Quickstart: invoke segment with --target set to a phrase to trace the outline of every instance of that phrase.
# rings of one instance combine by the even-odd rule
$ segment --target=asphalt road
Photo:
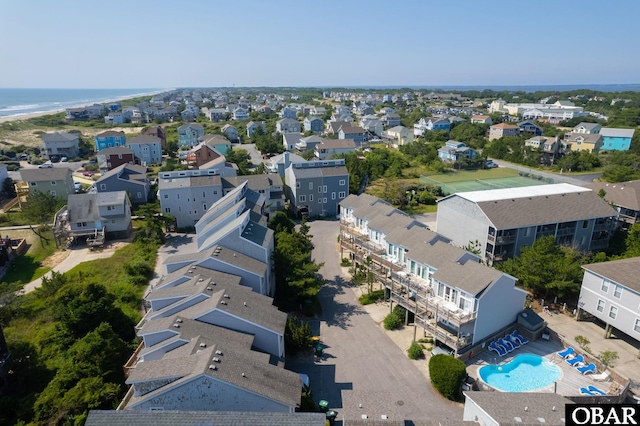
[[[359,305],[352,289],[342,278],[337,241],[339,221],[312,221],[310,226],[315,246],[313,255],[316,261],[326,263],[320,272],[328,282],[318,295],[324,312],[319,319],[311,322],[312,330],[319,335],[325,347],[322,358],[301,357],[286,364],[288,369],[309,375],[313,397],[316,402],[323,399],[329,401],[329,407],[338,412],[337,420],[360,419],[364,413],[372,420],[380,420],[384,414],[391,420],[426,421],[433,418],[442,421],[462,421],[462,407],[439,397],[425,376]]]

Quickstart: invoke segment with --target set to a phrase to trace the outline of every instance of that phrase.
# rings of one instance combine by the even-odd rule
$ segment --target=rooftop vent
[[[212,287],[207,287],[206,290],[211,291],[213,290]]]
[[[229,299],[230,299],[230,296],[228,294],[224,294],[224,298]]]
[[[210,371],[211,370],[215,370],[217,369],[216,365],[212,364],[209,366]]]
[[[539,418],[536,419],[541,423],[545,423],[546,422],[544,418],[539,417]]]
[[[216,355],[222,355],[222,351],[221,350],[217,350],[215,351]]]
[[[221,360],[217,357],[213,357],[212,360],[212,362],[216,362],[219,363],[220,361]]]
[[[247,306],[247,302],[246,301],[244,302],[243,303],[245,307]]]
[[[182,323],[184,321],[180,318],[179,318],[175,321],[178,323]]]
[[[203,282],[204,280],[205,279],[202,278],[198,279],[198,282]]]
[[[180,324],[176,323],[172,326],[175,328],[180,328]]]
[[[227,305],[227,302],[223,300],[224,301],[219,302],[223,305]]]
[[[242,377],[246,377],[245,373],[242,373]]]
[[[200,345],[199,346],[203,348],[205,348],[207,346],[206,343],[200,343]]]

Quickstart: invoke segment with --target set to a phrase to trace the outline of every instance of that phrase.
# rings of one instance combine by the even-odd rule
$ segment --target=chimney
[[[289,167],[290,163],[289,153],[290,152],[286,151],[283,153],[284,169],[286,169]]]

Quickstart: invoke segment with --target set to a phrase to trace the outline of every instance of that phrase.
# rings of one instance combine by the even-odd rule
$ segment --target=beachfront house
[[[585,271],[578,301],[578,309],[577,320],[583,318],[585,312],[605,323],[604,335],[608,338],[615,332],[620,331],[640,343],[640,312],[638,308],[640,304],[640,283],[637,278],[640,274],[640,257],[623,259],[586,265],[582,266]]]
[[[160,138],[148,135],[141,135],[127,140],[127,147],[134,151],[135,156],[139,158],[142,165],[160,164],[162,161],[162,147]]]
[[[122,146],[126,146],[126,137],[124,131],[117,131],[110,130],[97,134],[94,139],[95,140],[96,152],[99,152],[104,149]]]
[[[59,159],[62,157],[66,157],[70,159],[77,157],[79,154],[79,137],[77,133],[65,133],[56,132],[52,133],[44,133],[41,135],[42,141],[40,148],[42,157],[46,160]]]
[[[605,127],[600,130],[599,134],[602,136],[602,144],[601,149],[608,151],[612,150],[623,151],[629,150],[634,134],[634,129],[611,128]]]

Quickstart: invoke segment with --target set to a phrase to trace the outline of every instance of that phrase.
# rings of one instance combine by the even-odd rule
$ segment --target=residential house
[[[395,113],[390,113],[386,114],[381,117],[381,121],[384,127],[387,128],[391,128],[402,125],[401,124],[401,120],[399,115]]]
[[[158,195],[162,213],[174,216],[178,228],[188,228],[193,227],[212,205],[223,197],[221,177],[216,170],[188,170],[184,171],[160,172],[158,179]]]
[[[336,105],[334,108],[335,114],[338,115],[343,115],[350,116],[351,112],[351,110],[348,106],[344,105]]]
[[[629,150],[634,133],[634,129],[611,128],[605,127],[600,130],[599,134],[602,136],[602,144],[601,149],[608,151],[614,150],[623,151]]]
[[[198,114],[195,114],[193,111],[185,109],[180,113],[181,119],[182,121],[187,122],[194,122]]]
[[[263,133],[261,134],[266,134],[266,125],[264,121],[249,121],[247,124],[247,135],[250,139],[254,132],[255,132],[259,130]]]
[[[589,189],[563,183],[559,184],[455,193],[438,201],[437,228],[440,233],[460,246],[468,245],[469,241],[478,241],[485,259],[489,264],[519,255],[522,247],[530,246],[538,239],[545,236],[554,236],[558,244],[574,247],[582,251],[592,251],[605,249],[616,226],[618,213],[605,201]]]
[[[65,156],[71,159],[77,157],[79,153],[79,136],[75,133],[63,133],[56,132],[52,133],[44,133],[41,135],[42,141],[40,148],[42,157],[47,160],[58,157],[59,158]]]
[[[324,132],[324,124],[323,120],[319,117],[315,116],[309,116],[305,117],[303,123],[305,132],[310,131],[317,134]]]
[[[357,146],[361,146],[361,145],[368,140],[367,131],[361,127],[355,126],[350,126],[344,125],[339,128],[338,134],[338,139],[343,140],[352,140]]]
[[[525,146],[531,147],[541,152],[542,155],[541,160],[542,164],[550,165],[554,164],[556,160],[566,153],[566,147],[558,136],[553,137],[535,136],[525,141]]]
[[[146,135],[153,136],[160,138],[162,147],[163,149],[166,145],[166,134],[163,128],[159,126],[151,126],[144,128],[141,133],[142,135]]]
[[[292,163],[285,172],[286,193],[293,209],[300,215],[305,214],[312,217],[325,216],[334,217],[338,212],[338,204],[349,194],[349,175],[343,158],[335,160],[324,160],[299,163]]]
[[[265,210],[263,213],[267,218],[271,217],[276,211],[284,210],[285,206],[285,196],[282,177],[276,173],[270,173],[266,174],[241,176],[233,177],[222,177],[223,191],[225,195],[230,189],[237,188],[247,181],[247,187],[253,191],[265,197]]]
[[[122,146],[122,147],[126,146],[126,134],[122,131],[117,131],[109,130],[104,132],[97,134],[94,139],[95,139],[96,152],[99,152],[104,149],[109,148],[118,147]]]
[[[92,193],[80,194],[70,194],[68,198],[65,217],[70,229],[69,233],[70,237],[86,237],[100,241],[113,238],[127,238],[131,231],[131,204],[125,191],[113,192]]]
[[[276,129],[278,133],[300,133],[301,125],[300,127],[300,122],[294,119],[289,118],[285,118],[276,122]]]
[[[240,138],[238,130],[234,126],[230,124],[225,124],[221,129],[222,133],[233,143],[238,143],[240,142]]]
[[[427,118],[421,118],[414,126],[414,133],[415,137],[422,137],[426,131],[449,131],[451,125],[448,120],[436,117],[429,117]]]
[[[303,153],[309,151],[315,151],[315,147],[323,141],[324,139],[316,135],[312,135],[304,138],[300,138],[298,143],[295,144],[295,147],[298,152]]]
[[[563,426],[570,422],[566,417],[565,407],[570,404],[575,404],[572,400],[556,393],[532,392],[498,392],[464,391],[465,399],[463,417],[463,424],[477,424],[485,426],[495,426],[519,424],[543,424],[547,426]]]
[[[279,116],[284,119],[291,119],[296,120],[297,116],[297,110],[294,108],[288,107],[284,107],[279,111]]]
[[[128,193],[130,200],[133,204],[143,204],[148,202],[150,193],[150,183],[146,173],[148,169],[144,166],[127,164],[123,164],[105,173],[96,181],[94,185],[98,193],[125,191]]]
[[[610,338],[614,331],[620,331],[640,343],[640,288],[638,279],[640,275],[640,257],[629,258],[585,265],[582,267],[585,271],[578,301],[578,309],[577,320],[583,318],[585,312],[605,323],[605,337]]]
[[[498,331],[516,322],[517,316],[524,307],[526,292],[516,287],[516,278],[479,263],[479,256],[451,244],[447,238],[432,231],[426,226],[382,200],[364,193],[359,195],[350,195],[340,203],[340,240],[341,256],[351,259],[357,267],[362,267],[373,273],[375,279],[383,285],[389,294],[391,306],[400,305],[415,315],[414,324],[436,339],[437,344],[451,348],[457,356],[470,350],[475,346],[479,346]]]
[[[324,160],[338,155],[347,153],[354,152],[356,148],[355,142],[351,139],[324,139],[321,143],[317,144],[315,148],[315,157],[320,160]]]
[[[127,118],[123,112],[110,112],[106,117],[105,115],[104,119],[105,124],[114,124],[118,125],[123,124],[127,122]]]
[[[21,169],[19,171],[21,178],[26,184],[30,193],[37,191],[45,193],[49,193],[54,196],[64,199],[75,192],[72,169],[65,167],[55,167],[53,168],[47,168]]]
[[[388,129],[382,132],[382,139],[390,146],[397,149],[402,146],[412,143],[414,140],[414,136],[413,132],[409,129],[403,126],[399,125]]]
[[[373,108],[367,104],[365,103],[361,103],[356,105],[352,108],[353,113],[359,116],[363,116],[368,115],[375,114],[375,112]]]
[[[370,115],[364,116],[360,119],[359,123],[359,127],[363,128],[370,135],[376,135],[373,137],[381,137],[383,132],[384,126],[381,120],[377,116]]]
[[[338,135],[340,128],[344,126],[349,127],[351,127],[353,122],[347,121],[329,121],[327,124],[327,133],[330,135]]]
[[[519,122],[517,125],[519,129],[519,134],[529,134],[537,136],[541,136],[543,132],[543,129],[539,126],[534,123],[534,122],[526,120],[526,121]]]
[[[485,124],[492,125],[493,123],[491,117],[487,115],[475,115],[471,117],[470,122],[473,124]]]
[[[124,164],[141,165],[140,159],[136,157],[134,151],[124,146],[118,146],[116,147],[103,149],[97,153],[96,157],[100,170],[108,171],[118,167]]]
[[[204,135],[204,127],[198,124],[190,123],[178,127],[178,144],[180,148],[185,147],[189,148],[194,146],[198,144],[198,138]]]
[[[599,134],[602,127],[600,124],[596,123],[584,122],[582,122],[575,126],[572,131],[573,133],[594,134]]]
[[[498,123],[500,124],[491,125],[489,132],[489,141],[497,139],[504,137],[518,136],[520,131],[519,126],[505,123]]]
[[[299,132],[295,133],[282,133],[283,139],[283,144],[286,151],[290,151],[294,150],[297,143],[299,143],[301,136]]]
[[[141,135],[127,140],[127,147],[134,151],[136,157],[140,159],[142,165],[160,164],[162,161],[162,150],[160,138],[153,136],[145,135]]]
[[[446,161],[458,161],[464,158],[472,160],[478,155],[477,151],[465,145],[464,143],[452,140],[448,140],[445,144],[446,145],[438,149],[438,156],[441,160]]]
[[[239,107],[235,109],[234,110],[232,114],[232,119],[235,120],[247,120],[249,119],[249,115],[248,111],[244,108]]]
[[[596,182],[585,185],[588,188],[602,196],[605,201],[613,206],[619,214],[618,219],[626,227],[640,222],[640,180],[615,183],[601,182]]]
[[[598,154],[602,146],[603,137],[599,134],[571,133],[565,138],[565,143],[569,148],[570,151],[587,151],[591,153]]]
[[[103,116],[104,110],[104,106],[100,104],[95,104],[91,106],[82,107],[78,108],[67,108],[65,117],[67,120],[80,121],[88,120],[94,118]]]
[[[286,426],[324,426],[326,422],[326,414],[321,412],[311,413],[297,412],[293,413],[237,411],[233,412],[227,411],[150,411],[141,412],[130,410],[90,410],[84,426],[128,426],[140,424],[140,417],[157,426],[172,426],[178,424],[182,426],[201,426],[205,424],[220,426],[271,426],[275,425]]]
[[[219,154],[226,155],[227,151],[231,148],[231,144],[230,140],[223,136],[219,135],[212,134],[208,134],[199,138],[199,144],[192,152],[200,148],[202,144],[206,144],[210,148],[215,149]],[[205,155],[197,161],[197,168],[209,161],[203,161],[207,158],[213,159],[215,156],[213,158],[209,155]]]
[[[310,112],[311,115],[318,116],[324,116],[327,112],[325,107],[316,106],[312,106]]]
[[[225,109],[221,108],[210,108],[209,111],[208,116],[210,120],[210,121],[215,122],[225,121],[227,118],[227,113]]]
[[[293,163],[303,163],[308,161],[300,156],[294,153],[290,153],[288,150],[283,153],[270,158],[270,163],[267,167],[268,171],[274,173],[278,173],[282,177],[284,177],[286,169]]]

